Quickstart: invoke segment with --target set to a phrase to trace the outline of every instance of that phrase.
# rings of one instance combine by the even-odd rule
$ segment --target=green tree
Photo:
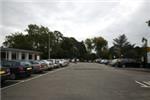
[[[30,24],[29,26],[28,24],[28,28],[24,31],[28,32],[28,35],[30,43],[32,46],[33,50],[36,50],[42,52],[42,58],[44,58],[44,59],[48,57],[47,54],[48,56],[48,48],[50,44],[49,43],[49,37],[50,39],[49,34],[51,34],[51,33],[47,27],[42,26],[38,26],[34,24]]]
[[[150,28],[150,20],[149,20],[145,23],[147,23]]]
[[[27,35],[23,35],[23,33],[17,33],[19,32],[15,33],[7,36],[6,35],[5,42],[3,42],[3,45],[6,47],[12,48],[25,49],[31,49],[32,50],[33,49],[32,46],[28,40],[29,40],[28,36]]]
[[[6,41],[2,44],[6,47],[13,48],[23,49],[32,50],[40,51],[42,53],[41,57],[42,59],[46,59],[48,58],[48,54],[50,51],[51,58],[80,58],[84,59],[87,52],[84,44],[82,40],[82,42],[77,41],[75,38],[70,37],[64,37],[62,33],[58,31],[51,32],[49,29],[49,28],[43,26],[39,26],[35,24],[30,24],[25,31],[27,32],[27,34],[21,33],[16,33],[6,36]],[[48,50],[49,46],[51,49],[51,51]]]
[[[133,45],[129,43],[131,42],[128,42],[127,37],[123,34],[124,35],[120,35],[118,38],[112,39],[114,40],[113,45],[114,45],[112,51],[113,49],[113,51],[115,55],[114,56],[119,58],[124,57],[129,57],[132,58],[130,56],[132,55],[130,53],[132,52],[133,54],[134,50],[133,52],[134,44]]]
[[[59,43],[61,40],[62,42],[63,37],[62,33],[58,31],[54,31],[55,40],[57,40],[54,42]]]
[[[85,42],[88,53],[91,53],[93,48],[93,40],[88,38],[85,40]]]
[[[96,37],[93,39],[94,47],[96,52],[99,57],[103,58],[103,52],[107,49],[107,45],[109,43],[102,37]]]

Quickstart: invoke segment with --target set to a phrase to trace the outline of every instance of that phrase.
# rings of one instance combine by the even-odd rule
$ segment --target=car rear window
[[[33,61],[33,64],[39,64],[39,62],[37,61]]]
[[[29,66],[32,65],[28,62],[26,61],[22,61],[21,60],[20,65],[25,66]]]
[[[7,67],[13,67],[13,65],[11,61],[3,61],[1,64],[2,66]]]
[[[0,63],[0,69],[2,66],[1,61]]]

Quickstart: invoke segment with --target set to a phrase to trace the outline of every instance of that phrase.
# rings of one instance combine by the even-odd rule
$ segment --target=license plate
[[[31,70],[33,68],[27,68],[27,70]]]
[[[0,71],[0,74],[4,74],[6,72],[4,71]]]

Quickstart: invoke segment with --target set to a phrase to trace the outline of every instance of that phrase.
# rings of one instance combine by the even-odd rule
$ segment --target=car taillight
[[[43,66],[39,65],[36,67],[40,68]]]
[[[45,67],[46,65],[47,64],[42,64],[42,67]]]
[[[22,67],[17,68],[20,70],[18,71],[24,71],[24,68]]]
[[[6,72],[9,73],[10,71],[10,69],[7,69]]]

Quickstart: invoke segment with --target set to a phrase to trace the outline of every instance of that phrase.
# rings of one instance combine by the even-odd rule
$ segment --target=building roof
[[[40,54],[41,52],[30,50],[20,49],[10,48],[6,48],[0,47],[0,51],[9,51],[20,52],[31,53],[35,53]]]

